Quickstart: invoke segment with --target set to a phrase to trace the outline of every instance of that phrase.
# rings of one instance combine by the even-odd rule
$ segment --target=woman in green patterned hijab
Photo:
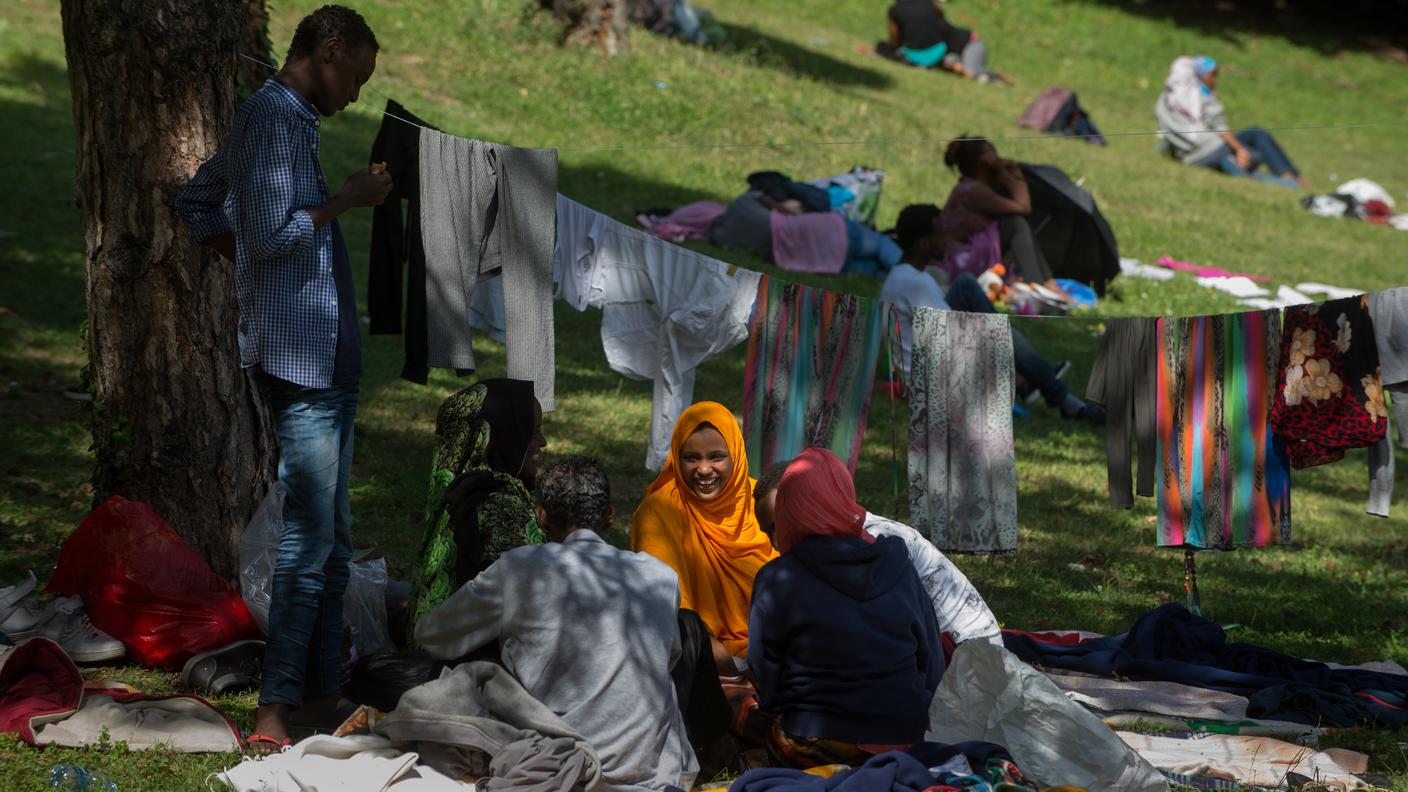
[[[537,470],[537,455],[546,443],[541,431],[542,412],[530,381],[488,378],[448,397],[439,408],[436,427],[437,440],[426,512],[426,531],[412,596],[411,632],[416,621],[511,548],[545,541],[536,520],[531,492]]]

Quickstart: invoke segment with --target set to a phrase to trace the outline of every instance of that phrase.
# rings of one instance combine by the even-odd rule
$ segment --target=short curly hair
[[[601,464],[594,458],[578,455],[570,455],[549,466],[538,475],[536,482],[538,501],[547,516],[548,527],[558,531],[569,529],[586,529],[601,531],[609,526],[612,514],[609,480]]]
[[[324,5],[301,20],[296,29],[287,53],[287,59],[311,55],[323,41],[336,38],[348,47],[370,47],[373,53],[380,50],[375,35],[362,16],[356,11],[340,5]]]
[[[765,468],[756,480],[753,492],[754,502],[763,500],[769,493],[778,487],[783,476],[792,460],[787,460],[774,463]]]

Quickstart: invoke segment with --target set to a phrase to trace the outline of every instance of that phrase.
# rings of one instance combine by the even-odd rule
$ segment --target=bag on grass
[[[245,639],[259,638],[261,632],[236,590],[211,569],[149,505],[114,495],[90,514],[64,544],[47,592],[81,598],[92,624],[122,641],[130,658],[147,667],[178,669],[193,655]]]

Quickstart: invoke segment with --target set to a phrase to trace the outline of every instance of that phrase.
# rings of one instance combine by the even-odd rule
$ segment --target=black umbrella
[[[1019,163],[1029,187],[1032,207],[1028,220],[1055,277],[1066,278],[1091,285],[1102,296],[1107,285],[1120,271],[1117,243],[1109,225],[1100,212],[1091,194],[1077,185],[1059,168],[1054,165]]]

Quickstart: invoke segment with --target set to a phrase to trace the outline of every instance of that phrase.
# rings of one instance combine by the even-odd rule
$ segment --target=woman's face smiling
[[[720,432],[707,424],[699,429],[684,442],[680,454],[680,469],[687,486],[700,500],[709,501],[720,496],[732,473],[733,462],[724,438]]]

